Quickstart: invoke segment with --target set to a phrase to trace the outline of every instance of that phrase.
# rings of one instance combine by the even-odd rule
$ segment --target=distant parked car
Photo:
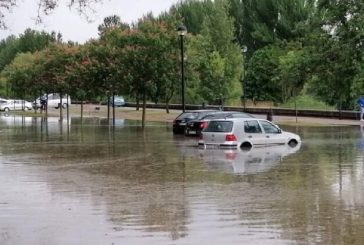
[[[300,136],[296,134],[282,131],[278,126],[269,121],[264,119],[248,118],[231,118],[227,119],[219,119],[210,121],[207,127],[202,132],[202,136],[198,143],[201,146],[205,148],[211,147],[216,148],[222,147],[241,148],[247,148],[255,146],[278,145],[282,145],[287,144],[291,146],[297,145],[301,140]]]
[[[110,97],[109,104],[114,107],[114,106],[116,107],[120,107],[125,105],[125,100],[123,96],[114,96],[114,101],[112,101],[112,97]]]
[[[31,110],[32,108],[32,103],[24,100],[7,100],[5,101],[1,101],[0,104],[0,109],[1,111],[5,111],[22,110]]]
[[[66,94],[62,95],[62,101],[60,98],[60,94],[58,93],[50,93],[49,95],[45,94],[35,100],[33,103],[34,108],[38,108],[37,109],[42,107],[43,102],[47,104],[48,107],[53,107],[57,109],[58,109],[60,104],[61,104],[63,108],[67,108],[71,103],[71,97]]]
[[[198,136],[200,135],[202,130],[207,127],[209,121],[216,119],[233,118],[253,118],[255,117],[250,114],[246,113],[237,111],[219,111],[211,113],[210,113],[198,119],[191,120],[187,123],[185,133],[186,136],[192,135],[196,135]]]
[[[199,119],[210,113],[217,112],[216,110],[192,110],[194,111],[189,111],[181,113],[179,116],[177,116],[173,122],[173,133],[176,134],[184,134],[187,123],[188,122],[191,120]]]

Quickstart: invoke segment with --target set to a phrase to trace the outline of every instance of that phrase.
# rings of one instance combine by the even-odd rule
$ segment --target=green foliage
[[[296,97],[293,97],[286,102],[287,103],[279,104],[279,107],[284,108],[288,108],[295,109],[293,108],[302,109],[307,109],[326,110],[332,110],[336,109],[332,106],[330,106],[319,100],[311,96],[307,95],[300,95]]]
[[[337,106],[337,108],[348,109],[353,108],[355,104],[356,96],[364,93],[362,86],[357,82],[361,80],[361,69],[363,61],[363,47],[364,5],[362,1],[353,0],[351,1],[329,1],[318,1],[319,11],[316,17],[317,21],[313,23],[315,28],[313,32],[308,36],[311,52],[312,61],[311,66],[312,74],[313,78],[309,80],[309,84],[310,92],[315,94],[328,103]],[[326,14],[323,17],[322,13]]]
[[[238,0],[229,0],[230,4],[229,14],[235,19],[235,35],[241,46],[246,46],[248,49],[248,55],[249,57],[257,50],[271,44],[285,40],[286,41],[293,41],[304,37],[307,33],[307,24],[311,17],[315,7],[314,2],[316,1],[298,0],[282,0],[278,1],[274,0],[246,0],[242,1]]]
[[[101,38],[105,35],[107,31],[110,31],[116,28],[120,29],[121,30],[128,29],[130,28],[128,24],[122,22],[120,17],[116,15],[112,15],[104,18],[104,22],[98,26],[98,28],[99,34]]]
[[[214,5],[209,14],[205,16],[201,33],[190,45],[191,50],[188,55],[192,60],[191,65],[198,75],[197,92],[200,96],[202,100],[209,103],[218,104],[225,102],[233,101],[240,97],[242,91],[240,81],[242,69],[242,58],[239,46],[233,42],[234,37],[233,20],[227,14],[227,1],[219,0]]]
[[[195,35],[200,34],[203,28],[203,24],[205,20],[205,17],[209,15],[215,4],[210,0],[199,1],[193,0],[187,0],[185,1],[181,1],[171,8],[172,14],[176,14],[183,22],[186,26],[189,32]]]
[[[23,33],[18,38],[14,36],[10,36],[6,39],[1,41],[0,46],[0,73],[8,63],[9,65],[18,53],[23,53],[30,52],[32,53],[43,49],[49,45],[50,43],[54,41],[53,37],[49,34],[44,32],[40,32],[28,29]]]
[[[12,90],[14,95],[18,97],[25,97],[23,96],[29,97],[30,94],[28,89],[33,87],[33,83],[35,75],[34,70],[36,57],[30,53],[22,53],[17,55],[13,61],[3,70],[1,76],[6,78],[5,81],[6,85]]]
[[[276,46],[268,46],[255,52],[253,56],[249,61],[248,66],[248,70],[245,79],[245,87],[246,97],[252,99],[253,101],[260,100],[279,102],[280,101],[281,89],[279,85],[279,81],[277,79],[273,80],[273,78],[277,76],[277,72],[279,65],[279,56],[285,53],[278,47]]]

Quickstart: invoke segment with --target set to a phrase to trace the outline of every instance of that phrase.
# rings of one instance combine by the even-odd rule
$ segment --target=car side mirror
[[[281,134],[282,132],[282,131],[279,127],[278,129],[278,134]]]

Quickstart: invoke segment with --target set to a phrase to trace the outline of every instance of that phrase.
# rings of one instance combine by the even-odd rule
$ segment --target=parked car
[[[8,99],[2,98],[0,98],[0,103],[3,103],[8,101]]]
[[[112,101],[112,97],[110,97],[109,104],[114,107],[114,106],[116,107],[120,107],[125,105],[125,100],[123,96],[114,96],[114,101]]]
[[[181,113],[179,116],[177,116],[173,122],[173,133],[176,134],[184,134],[185,132],[186,125],[190,120],[199,119],[210,113],[217,112],[219,111],[215,110],[192,110],[194,111],[189,111]]]
[[[43,104],[47,104],[48,107],[53,107],[57,109],[58,109],[60,104],[61,104],[63,108],[67,108],[71,103],[71,99],[69,95],[66,94],[62,95],[62,99],[60,99],[60,94],[58,93],[50,93],[49,95],[45,94],[38,98],[33,102],[33,107],[39,109],[37,108],[41,108]]]
[[[20,110],[31,110],[32,108],[32,103],[24,100],[7,100],[5,101],[1,101],[0,104],[0,109],[1,111],[5,111]]]
[[[230,118],[228,119],[219,119],[210,121],[207,127],[202,132],[201,138],[199,140],[198,144],[204,148],[213,147],[249,148],[254,146],[275,145],[287,144],[291,146],[297,145],[301,140],[300,136],[296,134],[282,131],[277,125],[265,119],[247,118]]]
[[[210,113],[204,116],[199,119],[191,120],[187,123],[185,131],[185,135],[187,136],[192,135],[197,135],[197,136],[201,135],[201,131],[205,128],[206,128],[209,122],[210,121],[215,119],[234,118],[253,118],[255,117],[250,114],[246,113],[237,111],[219,111],[211,113]]]

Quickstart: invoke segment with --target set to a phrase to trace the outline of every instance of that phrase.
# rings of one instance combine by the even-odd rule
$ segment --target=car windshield
[[[204,132],[230,132],[232,131],[233,123],[232,121],[212,121],[208,124],[207,128],[204,129]]]

